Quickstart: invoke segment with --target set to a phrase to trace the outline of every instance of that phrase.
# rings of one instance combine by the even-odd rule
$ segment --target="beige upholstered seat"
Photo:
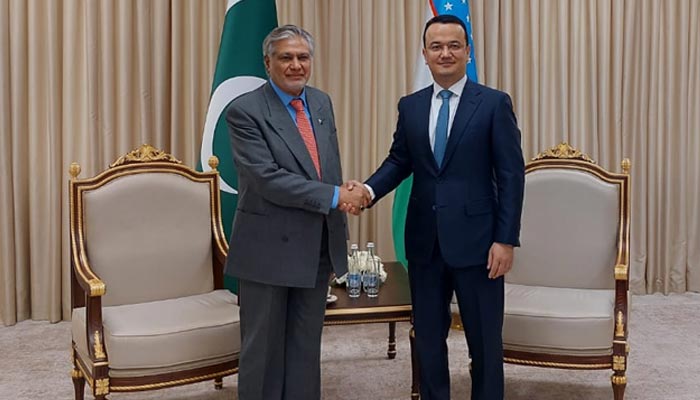
[[[506,284],[506,312],[507,326],[504,330],[504,340],[510,349],[525,351],[546,352],[554,354],[597,355],[609,355],[611,351],[611,334],[613,327],[613,316],[614,300],[612,291],[545,287],[511,284]]]
[[[563,143],[538,156],[526,166],[526,181],[521,236],[521,247],[516,250],[513,269],[506,277],[505,312],[503,335],[505,362],[544,367],[579,369],[610,369],[614,371],[612,378],[615,400],[622,400],[626,381],[628,318],[628,274],[630,193],[629,160],[623,161],[623,174],[611,173],[600,167],[579,151]]]
[[[116,161],[105,171],[93,178],[78,180],[79,166],[71,164],[70,201],[70,220],[72,263],[72,327],[74,368],[72,375],[78,400],[83,398],[85,379],[89,383],[95,398],[103,399],[111,392],[155,389],[212,379],[220,389],[222,377],[237,372],[240,347],[239,312],[235,296],[223,288],[223,266],[228,248],[221,229],[217,161],[214,157],[209,163],[215,171],[201,173],[184,166],[170,155],[145,145]]]

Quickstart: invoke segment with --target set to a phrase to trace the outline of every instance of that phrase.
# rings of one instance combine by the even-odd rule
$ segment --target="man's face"
[[[459,24],[451,23],[434,23],[428,27],[425,37],[425,46],[423,49],[423,55],[428,66],[436,82],[444,87],[451,85],[460,79],[466,74],[466,66],[469,54],[469,49],[464,30]]]
[[[306,41],[300,37],[292,37],[294,38],[280,40],[274,44],[272,53],[264,58],[265,65],[269,76],[278,87],[285,92],[293,96],[297,96],[301,94],[311,74],[311,62],[312,58],[310,52],[309,47]]]

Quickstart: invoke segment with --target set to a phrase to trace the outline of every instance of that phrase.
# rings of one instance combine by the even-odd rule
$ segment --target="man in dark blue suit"
[[[465,74],[469,51],[465,26],[460,19],[450,15],[440,15],[427,22],[423,35],[423,55],[436,83],[399,100],[397,127],[389,154],[380,167],[365,183],[376,203],[412,173],[414,178],[407,212],[405,243],[413,306],[415,332],[421,379],[421,396],[422,400],[449,399],[450,391],[446,340],[451,322],[450,302],[455,291],[472,359],[472,400],[502,399],[504,391],[502,331],[504,304],[504,275],[512,268],[513,247],[518,245],[524,186],[524,167],[519,130],[508,94],[469,81]]]

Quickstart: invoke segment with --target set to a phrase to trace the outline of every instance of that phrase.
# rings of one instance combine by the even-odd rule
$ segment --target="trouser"
[[[420,388],[421,400],[446,400],[450,398],[450,381],[446,340],[448,335],[451,323],[450,303],[454,292],[457,298],[467,341],[472,360],[472,400],[502,400],[504,395],[503,351],[502,336],[504,305],[504,278],[490,279],[485,265],[455,268],[446,264],[436,243],[431,263],[423,265],[409,261],[408,270],[411,289],[416,346],[420,368]]]

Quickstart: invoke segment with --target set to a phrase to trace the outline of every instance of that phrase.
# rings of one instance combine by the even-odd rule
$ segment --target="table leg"
[[[409,334],[410,341],[411,355],[412,381],[411,400],[418,400],[420,397],[420,386],[419,363],[415,346],[415,331],[412,325]]]
[[[395,334],[396,328],[396,322],[389,322],[389,331],[388,346],[388,350],[387,354],[389,359],[395,359],[396,355],[396,338]]]

